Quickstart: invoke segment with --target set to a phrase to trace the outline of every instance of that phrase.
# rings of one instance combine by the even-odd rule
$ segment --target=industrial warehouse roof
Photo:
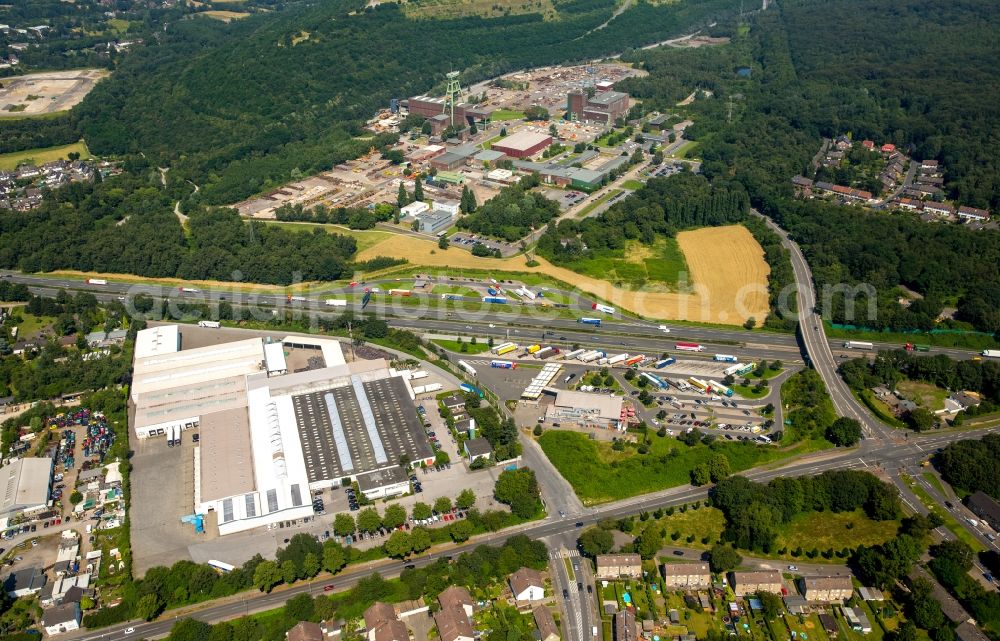
[[[594,105],[608,105],[628,97],[625,93],[614,91],[604,91],[596,94],[592,97],[588,99],[588,103]]]
[[[233,376],[242,376],[263,370],[263,342],[259,337],[234,342],[171,353],[153,355],[135,359],[131,391],[134,401],[145,392],[172,389],[222,379]]]
[[[133,426],[138,429],[167,423],[178,420],[192,420],[211,412],[223,411],[246,406],[246,389],[245,376],[229,376],[224,378],[185,385],[138,394],[135,399],[136,408],[133,422]]]
[[[0,514],[9,514],[27,508],[45,505],[49,498],[49,490],[53,463],[51,458],[23,458],[12,462],[0,469],[0,488],[3,492],[0,508]]]
[[[364,492],[407,482],[408,478],[404,469],[398,465],[362,474],[357,477],[358,486],[360,491]]]
[[[551,141],[551,135],[529,131],[520,131],[493,143],[493,148],[510,149],[521,151],[526,151],[538,145]]]
[[[252,492],[255,488],[254,469],[246,400],[242,407],[207,414],[200,421],[200,502],[214,501],[227,497]]]
[[[180,340],[179,327],[175,325],[164,325],[143,330],[137,333],[134,351],[134,358],[138,359],[156,355],[177,352],[180,348]]]
[[[506,155],[502,152],[496,151],[491,149],[492,150],[484,150],[478,153],[474,157],[474,159],[481,162],[493,162],[502,159]]]
[[[619,396],[581,392],[569,390],[558,390],[554,404],[557,407],[570,407],[597,414],[601,419],[610,420],[619,420],[621,416],[623,398]]]

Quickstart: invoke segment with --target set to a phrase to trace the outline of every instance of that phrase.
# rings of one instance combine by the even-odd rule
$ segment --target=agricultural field
[[[106,69],[78,69],[30,74],[5,78],[0,93],[0,118],[20,118],[53,113],[68,110],[83,100],[96,83],[110,74]]]
[[[745,227],[735,225],[680,232],[677,236],[677,241],[689,268],[692,282],[696,290],[704,288],[703,304],[716,312],[716,322],[733,322],[733,314],[742,324],[749,316],[761,321],[767,316],[769,310],[767,284],[769,268],[764,260],[762,248]]]
[[[434,242],[406,236],[392,236],[357,253],[357,261],[363,261],[382,256],[406,259],[412,265],[456,272],[475,270],[491,274],[499,272],[533,272],[575,285],[581,291],[646,318],[682,320],[740,326],[749,315],[762,320],[768,313],[767,278],[768,270],[761,248],[743,226],[726,226],[679,233],[676,240],[691,273],[692,293],[652,291],[631,291],[617,287],[605,280],[579,274],[571,270],[553,265],[541,257],[536,257],[537,267],[528,267],[524,255],[503,259],[477,257],[457,248],[442,250]],[[664,270],[668,269],[667,260],[655,264]],[[718,256],[727,256],[724,262]]]
[[[71,144],[53,147],[31,149],[15,152],[0,154],[0,170],[13,170],[21,163],[28,162],[39,165],[55,160],[66,159],[70,153],[78,153],[81,159],[87,159],[93,157],[84,141]]]
[[[676,290],[678,281],[687,271],[687,265],[675,239],[671,238],[659,238],[653,245],[645,245],[637,241],[628,241],[624,249],[577,261],[566,266],[572,270],[591,277],[603,279],[625,288],[632,289],[643,287],[659,288],[667,291]]]

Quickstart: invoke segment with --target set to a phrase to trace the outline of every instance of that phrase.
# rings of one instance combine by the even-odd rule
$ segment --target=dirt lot
[[[98,81],[108,75],[107,70],[93,69],[83,69],[33,74],[3,79],[0,91],[0,117],[20,117],[44,114],[67,110],[79,103],[85,97]],[[11,112],[10,107],[19,107],[23,105],[25,109]]]
[[[442,268],[451,267],[500,271],[540,272],[574,286],[646,318],[687,320],[739,325],[752,316],[760,321],[766,316],[768,308],[767,289],[768,267],[763,258],[763,251],[746,229],[738,225],[703,229],[679,234],[678,242],[690,269],[693,293],[687,294],[622,290],[605,281],[587,277],[549,263],[538,256],[539,267],[527,268],[524,255],[503,259],[479,258],[459,249],[440,250],[435,243],[410,237],[395,236],[370,247],[357,255],[360,261],[382,256],[406,258],[414,265]]]

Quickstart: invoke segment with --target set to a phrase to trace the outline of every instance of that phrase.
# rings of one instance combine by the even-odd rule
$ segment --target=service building
[[[528,131],[521,131],[495,142],[491,146],[492,150],[501,152],[512,158],[527,158],[538,154],[552,143],[552,137],[546,134]]]

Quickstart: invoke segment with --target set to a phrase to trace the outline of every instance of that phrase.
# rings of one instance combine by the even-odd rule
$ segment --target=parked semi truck
[[[558,349],[551,346],[546,346],[534,353],[535,357],[539,359],[549,358],[559,353]]]
[[[219,321],[203,320],[198,322],[198,326],[204,328],[216,328],[216,329],[221,327],[221,323]]]
[[[568,360],[577,358],[589,350],[583,349],[579,349],[569,352],[563,357]]]
[[[607,364],[614,365],[626,361],[629,357],[628,353],[622,353],[611,357],[607,358]]]
[[[657,361],[654,367],[657,369],[661,369],[672,364],[676,363],[676,359],[672,357],[668,357],[661,360]]]
[[[638,365],[640,363],[645,360],[646,357],[643,355],[639,355],[629,358],[625,361],[625,365],[628,366]]]
[[[346,307],[348,303],[346,299],[327,299],[324,304],[328,306],[339,307]]]
[[[476,370],[467,362],[463,360],[459,360],[458,365],[465,371],[474,377],[478,375],[477,374]]]
[[[578,358],[581,362],[588,363],[598,359],[606,356],[606,353],[600,350],[591,350],[579,356]]]
[[[700,344],[694,343],[680,342],[675,344],[675,349],[683,351],[702,352],[705,348]]]
[[[184,293],[196,293],[200,291],[196,288],[188,287],[179,287],[180,291]]]
[[[1000,350],[985,350],[981,352],[981,355],[985,357],[996,358],[1000,358]]]
[[[482,302],[497,304],[507,304],[508,300],[506,297],[498,296],[487,296],[482,298]]]
[[[530,354],[534,354],[540,350],[542,345],[538,344],[533,344],[527,348],[527,353]]]
[[[728,397],[733,397],[733,391],[720,383],[712,381],[710,381],[710,387],[715,393],[724,395]]]
[[[592,309],[598,311],[609,314],[614,314],[616,310],[612,307],[601,304],[595,303],[592,305]]]
[[[664,380],[654,374],[647,372],[642,372],[641,376],[649,381],[654,385],[660,389],[665,389],[669,386]]]
[[[483,391],[477,387],[467,383],[463,383],[460,385],[460,389],[466,392],[474,393],[481,398],[485,397]]]
[[[507,369],[516,369],[517,365],[515,362],[503,360],[491,360],[490,364],[492,368]]]
[[[730,362],[734,363],[737,362],[737,358],[735,355],[721,354],[714,354],[713,360],[720,362]]]
[[[535,299],[537,295],[533,292],[525,287],[522,287],[518,289],[517,288],[516,293],[531,300]]]
[[[915,351],[926,352],[930,351],[930,346],[928,345],[921,344],[905,343],[904,349],[908,351]]]
[[[413,387],[413,391],[415,395],[426,393],[436,392],[441,390],[443,386],[439,383],[433,383],[422,386]]]
[[[108,281],[105,279],[90,278],[86,279],[86,284],[97,285],[108,285]]]
[[[498,289],[491,287],[487,287],[487,291],[490,296],[496,296],[500,293]]]
[[[852,349],[862,349],[869,350],[873,349],[873,345],[871,342],[859,341],[848,341],[843,344],[843,348]]]
[[[412,295],[411,290],[401,289],[391,289],[387,292],[391,296],[400,296],[407,297]]]
[[[513,342],[505,342],[492,348],[493,352],[498,355],[512,351],[517,349],[518,345]]]
[[[581,317],[583,318],[579,318],[577,322],[579,323],[597,326],[601,326],[601,319],[597,318]]]

